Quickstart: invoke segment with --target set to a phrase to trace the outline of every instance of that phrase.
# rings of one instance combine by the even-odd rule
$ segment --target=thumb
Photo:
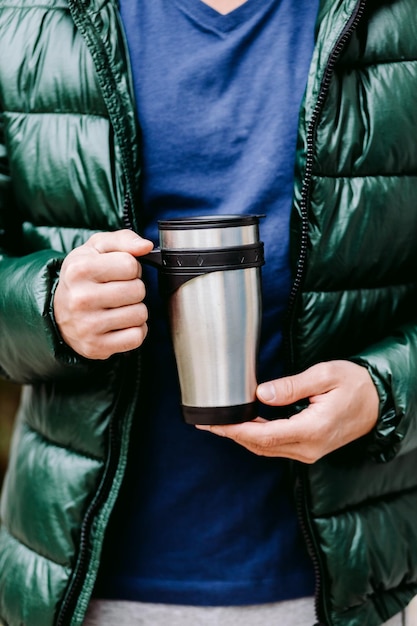
[[[257,389],[257,396],[261,402],[274,406],[285,406],[321,393],[327,390],[326,387],[322,386],[321,382],[314,373],[314,366],[301,373],[265,382],[259,385]]]
[[[135,256],[143,255],[150,251],[153,247],[153,243],[150,241],[141,237],[131,230],[123,229],[118,231],[97,233],[91,236],[86,245],[93,247],[98,253],[121,252],[127,252]]]

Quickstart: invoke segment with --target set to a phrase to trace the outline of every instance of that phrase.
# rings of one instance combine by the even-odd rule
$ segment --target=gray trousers
[[[116,601],[93,600],[90,606],[84,626],[167,626],[233,626],[313,626],[315,622],[314,602],[313,598],[305,598],[298,600],[253,606],[237,607],[199,607]],[[385,626],[417,626],[417,621],[412,620],[411,613],[408,621],[407,611],[387,621]]]

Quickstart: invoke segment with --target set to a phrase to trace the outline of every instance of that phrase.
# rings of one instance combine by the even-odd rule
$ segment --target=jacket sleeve
[[[72,369],[85,368],[87,362],[72,351],[62,342],[54,326],[51,308],[51,298],[60,262],[59,255],[50,250],[39,252],[19,258],[9,256],[0,249],[0,365],[3,375],[16,382],[25,383],[71,375],[76,373]]]
[[[60,265],[64,257],[63,253],[48,249],[25,254],[22,235],[22,226],[16,219],[17,211],[14,203],[0,116],[0,374],[16,382],[24,383],[76,375],[88,368],[94,367],[94,363],[80,357],[63,343],[54,325],[52,306],[53,291],[58,279]]]
[[[371,436],[371,444],[370,451],[378,461],[388,461],[398,454],[404,454],[417,447],[417,324],[410,323],[400,327],[395,334],[372,346],[352,359],[367,368],[377,388],[380,399],[380,413],[378,422]]]

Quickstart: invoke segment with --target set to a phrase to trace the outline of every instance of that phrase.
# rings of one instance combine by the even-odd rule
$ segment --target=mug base
[[[247,403],[247,404],[219,407],[195,407],[182,405],[183,418],[186,423],[194,425],[214,425],[235,424],[253,420],[256,416],[256,402]]]

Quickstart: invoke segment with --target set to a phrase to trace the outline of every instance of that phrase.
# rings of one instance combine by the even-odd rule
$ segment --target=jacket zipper
[[[92,55],[101,89],[109,114],[110,121],[119,142],[122,168],[126,189],[126,193],[132,206],[135,201],[135,186],[134,164],[131,159],[135,147],[129,133],[127,133],[124,121],[128,118],[128,111],[126,105],[118,95],[119,89],[108,58],[110,53],[105,44],[95,32],[96,28],[90,16],[89,9],[90,0],[68,0],[68,4],[73,20],[86,43]],[[132,223],[136,228],[135,217],[132,211]]]
[[[313,171],[313,161],[315,138],[320,116],[327,97],[336,64],[342,52],[362,19],[366,6],[367,0],[359,0],[333,48],[329,56],[321,84],[316,104],[308,128],[306,140],[307,145],[305,170],[300,202],[301,226],[300,247],[296,272],[289,299],[287,318],[288,320],[286,340],[287,353],[291,371],[293,371],[295,362],[291,331],[295,320],[295,308],[304,276],[306,266],[308,247],[309,206]],[[315,593],[315,609],[317,622],[316,626],[325,626],[331,624],[327,609],[325,582],[326,577],[315,535],[310,520],[306,478],[307,468],[300,464],[296,464],[296,484],[295,489],[296,507],[302,533],[306,542],[307,548],[313,563],[316,584]]]
[[[74,570],[74,574],[63,602],[55,626],[66,626],[70,623],[78,601],[79,594],[82,590],[89,563],[88,553],[92,526],[96,515],[106,501],[112,487],[112,483],[117,469],[120,455],[120,447],[121,435],[119,429],[120,424],[119,416],[126,412],[131,400],[130,395],[121,389],[109,425],[109,441],[107,461],[100,484],[94,499],[90,505],[84,518],[81,529],[78,559]],[[135,373],[137,369],[131,362],[131,358],[127,356],[122,359],[117,379],[123,381],[123,389],[136,388],[136,377]]]
[[[130,199],[128,195],[125,196],[123,211],[123,223],[125,228],[127,229],[134,230],[132,215],[133,213],[132,207]]]
[[[120,383],[120,390],[109,425],[109,442],[107,459],[101,482],[84,518],[81,529],[78,557],[74,570],[73,576],[69,584],[54,626],[67,626],[71,623],[84,583],[90,561],[89,554],[89,546],[91,531],[96,515],[107,500],[118,466],[121,452],[120,448],[121,438],[119,417],[124,414],[134,400],[135,391],[129,393],[129,390],[137,390],[139,386],[140,372],[140,360],[136,353],[127,353],[121,357],[117,378]],[[114,129],[122,147],[123,167],[127,188],[125,196],[123,211],[123,222],[127,228],[134,228],[134,215],[132,206],[134,184],[128,172],[133,171],[132,163],[129,157],[129,142],[121,120],[113,114],[111,118],[113,127],[116,118],[118,127]],[[96,68],[98,73],[105,73],[109,88],[117,92],[117,85],[112,78],[110,65],[106,64]],[[77,3],[82,12],[86,13],[87,5],[86,0],[68,0],[73,16],[78,12]],[[95,46],[89,37],[82,17],[76,24],[90,49]],[[102,58],[107,55],[101,51]]]

